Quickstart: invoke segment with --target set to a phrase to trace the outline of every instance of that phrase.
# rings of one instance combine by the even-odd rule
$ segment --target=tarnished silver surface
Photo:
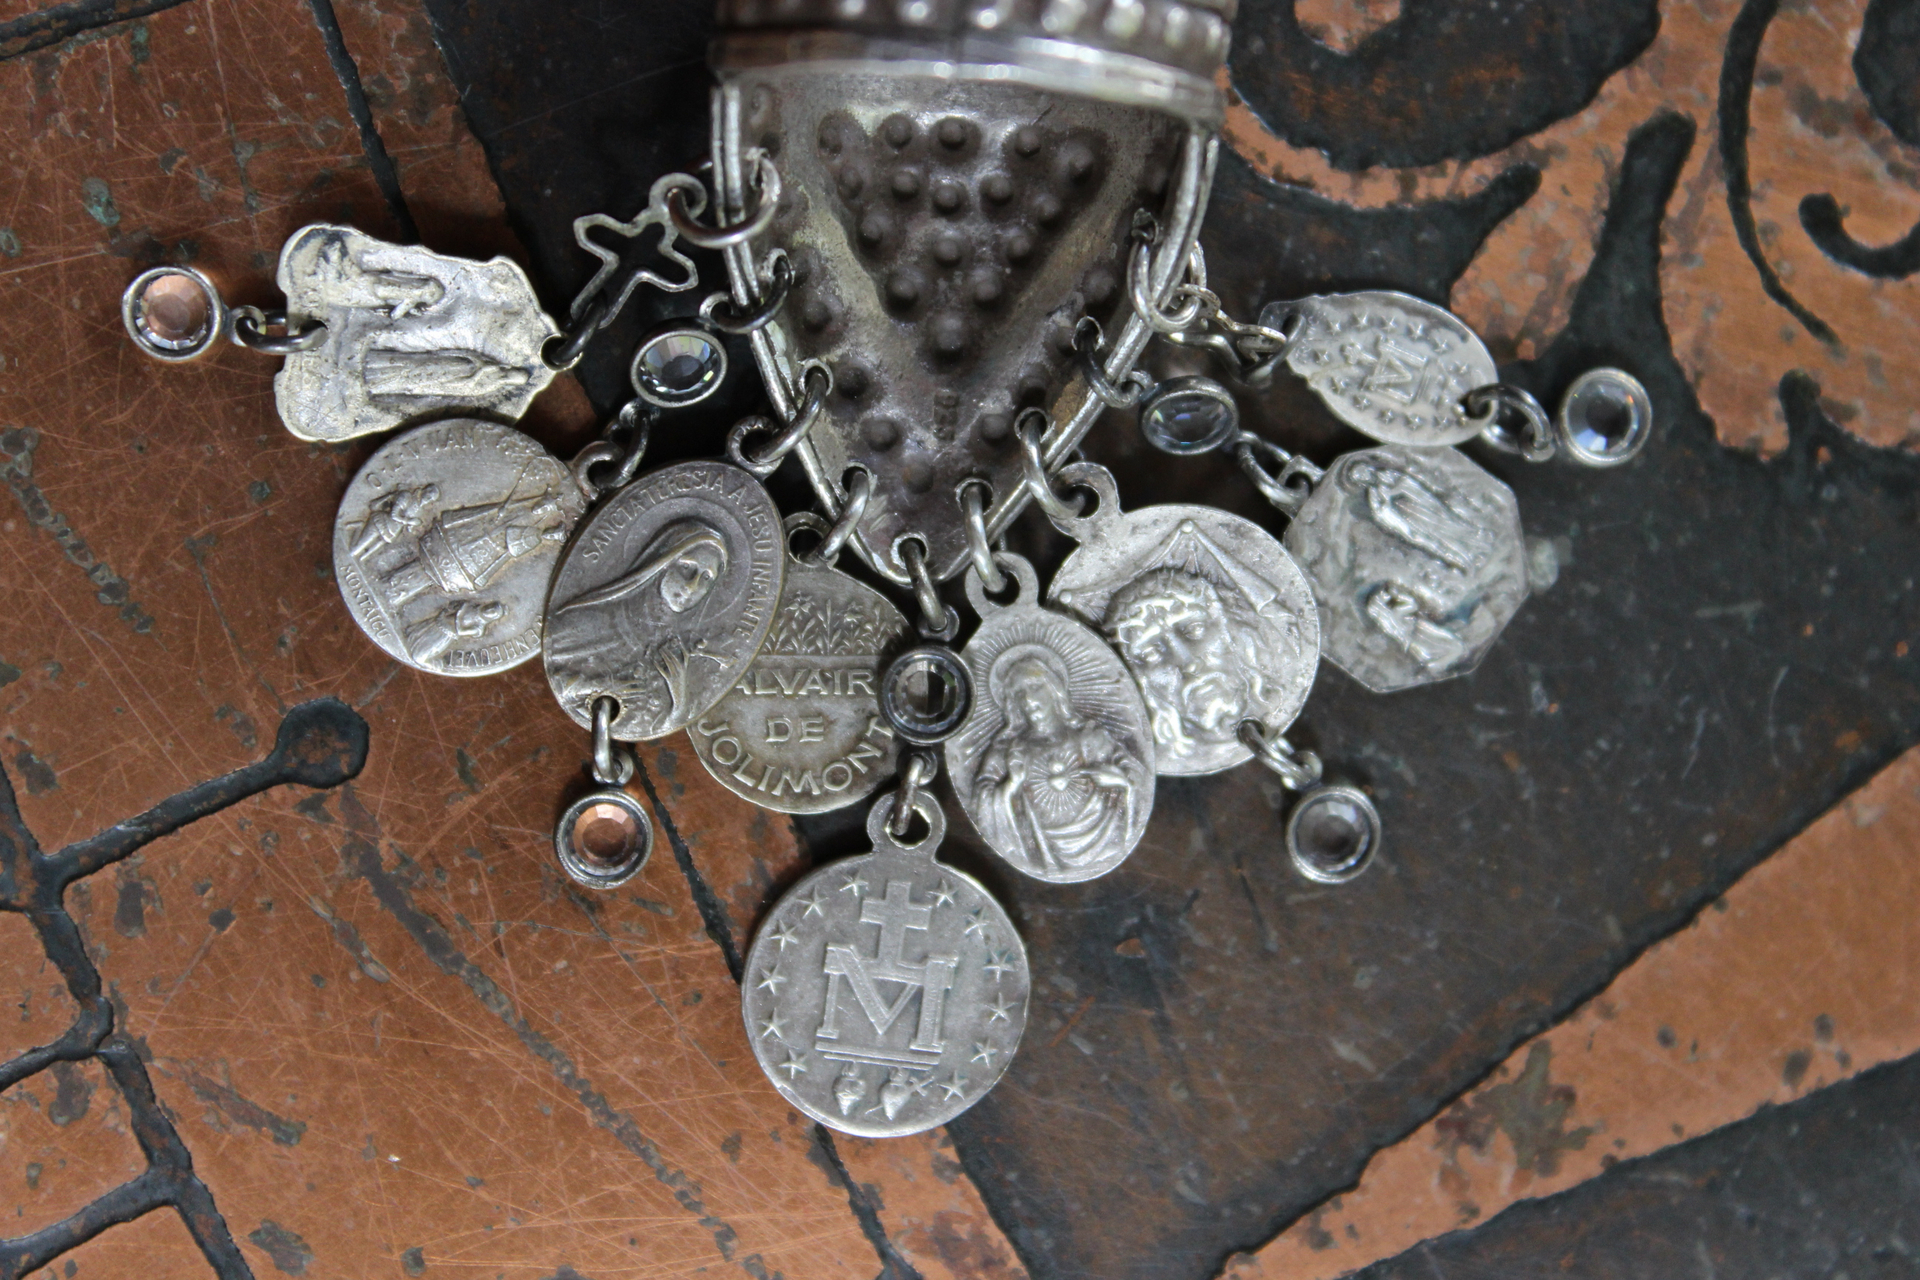
[[[1527,556],[1515,497],[1505,485],[1455,450],[1386,446],[1347,454],[1334,462],[1290,524],[1284,541],[1310,579],[1320,607],[1323,655],[1371,689],[1385,693],[1472,671],[1523,602],[1528,591]]]
[[[326,324],[327,340],[313,350],[290,354],[275,380],[276,404],[287,429],[304,440],[333,441],[382,432],[453,411],[516,420],[554,375],[541,358],[542,347],[560,331],[541,310],[524,270],[503,256],[481,262],[385,242],[343,226],[317,224],[301,229],[283,247],[277,277],[293,328],[310,318]]]
[[[1155,743],[1146,707],[1132,675],[1097,633],[1073,618],[1040,607],[1034,570],[1023,558],[1001,553],[996,558],[1019,582],[1015,601],[1000,607],[985,596],[976,572],[965,577],[968,598],[982,622],[962,653],[976,691],[972,712],[945,748],[945,761],[962,806],[990,847],[1016,868],[1041,880],[1064,884],[1091,879],[1113,870],[1132,852],[1145,828],[1154,800]]]
[[[483,675],[517,665],[540,651],[546,591],[565,540],[583,512],[584,500],[565,466],[527,436],[507,426],[474,420],[454,420],[421,426],[383,445],[364,465],[343,496],[334,529],[334,572],[349,612],[370,638],[391,656],[419,670],[458,676]]]
[[[878,691],[886,666],[911,636],[905,617],[880,594],[839,570],[790,556],[778,611],[761,651],[717,704],[689,724],[689,735],[700,760],[723,786],[763,807],[786,813],[821,813],[861,801],[896,771],[898,739],[881,712]]]
[[[1241,720],[1255,719],[1277,734],[1296,718],[1312,687],[1319,657],[1320,625],[1312,592],[1300,568],[1277,540],[1253,522],[1205,505],[1163,505],[1122,513],[1112,474],[1093,464],[1074,464],[1061,472],[1062,484],[1093,487],[1100,500],[1092,517],[1054,521],[1059,528],[1082,544],[1059,568],[1049,587],[1049,600],[1100,630],[1119,653],[1141,688],[1153,728],[1155,765],[1161,775],[1206,775],[1240,764],[1252,756],[1237,734]]]
[[[1269,304],[1261,313],[1261,324],[1283,329],[1290,315],[1298,319],[1285,359],[1341,420],[1374,439],[1393,444],[1440,446],[1461,443],[1477,435],[1486,423],[1469,418],[1460,401],[1469,390],[1499,381],[1494,360],[1476,335],[1448,311],[1408,295],[1388,290],[1308,297],[1295,302]]]
[[[562,708],[584,727],[591,727],[594,698],[610,695],[620,706],[611,731],[622,742],[649,739],[672,732],[713,707],[741,675],[767,636],[780,596],[786,558],[778,512],[764,488],[749,474],[724,462],[698,461],[675,464],[637,479],[617,491],[590,515],[565,551],[550,594],[545,651],[546,676]]]
[[[876,802],[867,821],[873,852],[832,863],[807,876],[781,898],[761,925],[745,961],[742,1007],[747,1034],[759,1064],[784,1098],[807,1115],[839,1131],[866,1137],[902,1136],[945,1124],[978,1101],[997,1081],[1014,1055],[1026,1023],[1030,976],[1024,947],[1006,914],[978,882],[933,860],[947,823],[938,805],[922,792],[913,807],[931,826],[918,845],[905,846],[887,830],[895,796]]]

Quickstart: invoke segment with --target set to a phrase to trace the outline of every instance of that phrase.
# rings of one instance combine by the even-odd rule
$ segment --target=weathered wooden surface
[[[632,891],[587,900],[559,881],[543,843],[585,749],[532,670],[467,684],[397,670],[351,628],[326,564],[333,504],[364,450],[299,445],[273,419],[269,363],[234,349],[187,370],[142,362],[118,329],[119,289],[146,262],[191,259],[242,301],[270,301],[272,256],[292,228],[323,217],[465,253],[521,252],[556,312],[589,273],[569,222],[594,209],[631,214],[654,176],[704,151],[706,0],[651,4],[334,0],[338,40],[300,0],[195,0],[164,6],[84,1],[43,20],[32,2],[0,6],[0,128],[9,201],[0,206],[0,754],[39,842],[53,849],[264,753],[287,707],[332,693],[371,728],[366,772],[336,792],[273,792],[217,813],[76,887],[69,900],[116,1008],[245,1258],[262,1275],[585,1275],[1211,1276],[1353,1182],[1374,1152],[1447,1117],[1449,1102],[1920,737],[1913,528],[1920,467],[1906,450],[1919,305],[1887,254],[1854,271],[1803,195],[1833,192],[1850,235],[1884,245],[1920,217],[1913,144],[1913,4],[1549,3],[1249,3],[1236,28],[1236,112],[1206,242],[1229,304],[1370,284],[1453,302],[1546,400],[1589,363],[1622,363],[1650,385],[1664,426],[1642,462],[1603,477],[1492,462],[1567,563],[1473,678],[1384,699],[1327,672],[1300,735],[1377,796],[1390,829],[1383,865],[1347,889],[1310,890],[1278,858],[1279,796],[1254,770],[1167,786],[1144,849],[1117,876],[1071,889],[1011,881],[959,839],[953,857],[987,877],[1025,929],[1037,979],[1030,1035],[1002,1087],[950,1132],[904,1143],[825,1143],[760,1080],[737,1022],[736,960],[764,903],[811,862],[855,847],[857,823],[789,824],[726,795],[676,739],[643,754],[664,841]],[[60,1219],[143,1166],[117,1092],[86,1063],[33,1077],[0,1097],[0,1170],[21,1233]],[[1279,526],[1229,466],[1150,457],[1117,417],[1088,446],[1120,472],[1130,505],[1200,496]],[[565,454],[620,395],[624,344],[680,301],[652,299],[540,401],[528,427]],[[164,1213],[110,1231],[72,1256],[80,1274],[202,1273],[194,1240]],[[55,1038],[73,1010],[22,923],[0,916],[20,1012],[7,1053]],[[1738,100],[1759,253],[1806,314],[1772,300],[1737,238],[1720,135]],[[1256,427],[1322,457],[1349,444],[1310,399],[1285,387],[1247,406]],[[1899,963],[1887,938],[1850,929],[1804,944],[1815,969]],[[754,400],[749,379],[662,454],[714,452],[717,426]],[[1711,1008],[1723,995],[1720,960],[1688,969],[1686,998]],[[1782,1034],[1742,1049],[1749,1067],[1804,1047]],[[1569,1087],[1605,1108],[1625,1065]],[[1797,876],[1865,875],[1803,856]],[[1909,786],[1864,802],[1920,812]],[[1780,922],[1738,945],[1791,948]],[[1721,1120],[1764,1099],[1753,1075]],[[1258,1263],[1286,1275],[1285,1236]],[[1855,31],[1879,33],[1855,72]]]

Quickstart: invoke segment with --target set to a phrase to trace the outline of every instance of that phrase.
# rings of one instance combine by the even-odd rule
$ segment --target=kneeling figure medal
[[[866,824],[873,851],[818,868],[785,894],[764,919],[746,958],[742,1013],[756,1059],[784,1098],[816,1121],[857,1136],[889,1138],[943,1125],[982,1097],[1006,1070],[1025,1028],[1030,981],[1024,946],[1006,914],[979,883],[934,859],[947,827],[942,808],[923,792],[912,801],[912,812],[928,823],[927,835],[912,845],[893,835],[891,818],[906,796],[899,792],[874,803]]]

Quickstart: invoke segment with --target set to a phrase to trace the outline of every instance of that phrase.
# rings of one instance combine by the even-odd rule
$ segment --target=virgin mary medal
[[[372,640],[394,658],[418,670],[457,676],[483,675],[513,667],[540,651],[546,589],[563,545],[585,506],[568,469],[525,434],[495,423],[458,418],[417,428],[383,445],[361,468],[341,501],[334,530],[334,570],[348,612]]]
[[[790,553],[778,609],[761,651],[712,709],[690,721],[689,733],[696,755],[722,785],[761,806],[783,813],[818,813],[840,808],[863,799],[895,772],[899,745],[880,708],[878,688],[888,662],[910,639],[907,620],[884,596],[828,564]]]
[[[736,682],[765,641],[780,595],[786,558],[777,508],[760,483],[746,471],[723,462],[697,461],[666,466],[619,489],[586,519],[562,557],[549,597],[544,653],[547,678],[560,705],[581,727],[592,727],[594,700],[611,696],[620,706],[610,731],[618,741],[648,740],[673,732],[709,710]]]
[[[909,1135],[947,1123],[978,1101],[1000,1078],[1018,1046],[1027,1017],[1030,976],[1024,946],[1007,915],[978,882],[933,859],[947,826],[939,805],[922,791],[912,803],[930,827],[924,839],[910,846],[892,834],[889,823],[898,797],[882,798],[867,817],[872,852],[818,868],[785,894],[764,920],[746,958],[742,1005],[747,1034],[761,1068],[786,1100],[813,1119],[841,1132],[873,1138]]]
[[[1529,590],[1526,553],[1516,500],[1510,488],[1454,449],[1389,445],[1345,454],[1329,467],[1290,522],[1284,541],[1314,585],[1327,658],[1374,692],[1390,692],[1463,674],[1475,668],[1523,602]]]
[[[1093,517],[1055,520],[1056,526],[1082,544],[1065,561],[1051,582],[1048,599],[1100,630],[1122,657],[1140,687],[1152,724],[1156,767],[1161,775],[1209,775],[1241,763],[1253,756],[1238,734],[1241,723],[1250,718],[1279,733],[1297,716],[1313,684],[1319,658],[1320,624],[1311,588],[1297,564],[1276,539],[1252,522],[1212,507],[1168,504],[1122,513],[1112,473],[1094,464],[1074,464],[1061,472],[1062,483],[1092,488],[1100,500]]]
[[[996,559],[1018,580],[1017,598],[1005,607],[988,600],[977,570],[969,569],[964,586],[981,624],[962,653],[975,689],[972,711],[945,748],[946,765],[963,808],[994,852],[1024,873],[1045,881],[1067,883],[1092,879],[1113,870],[1131,853],[1144,831],[1154,800],[1155,744],[1145,705],[1132,675],[1100,636],[1079,621],[1040,607],[1033,567],[1018,556],[996,552]]]

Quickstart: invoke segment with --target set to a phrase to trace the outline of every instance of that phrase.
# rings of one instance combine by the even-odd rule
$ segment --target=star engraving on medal
[[[938,1082],[940,1087],[945,1091],[945,1100],[950,1100],[956,1097],[963,1096],[967,1079],[956,1071],[951,1073],[947,1081]]]
[[[779,928],[772,932],[769,936],[771,940],[778,943],[782,952],[791,944],[798,941],[791,922],[782,922]]]
[[[988,1042],[975,1043],[974,1051],[971,1061],[978,1062],[983,1062],[991,1066],[995,1056],[1000,1052],[997,1047]]]
[[[776,965],[763,971],[757,985],[758,989],[770,990],[777,996],[780,985],[788,980],[785,975],[780,974]]]
[[[819,914],[824,915],[824,903],[820,897],[820,886],[816,885],[810,892],[808,896],[799,900],[804,907],[803,918],[808,915]]]
[[[854,892],[857,896],[864,893],[868,887],[868,883],[860,873],[856,872],[846,876],[840,887],[842,891]]]
[[[783,1025],[776,1009],[764,1020],[760,1034],[760,1038],[767,1038],[771,1036],[783,1040]]]
[[[1003,994],[996,997],[996,1001],[989,1007],[990,1021],[1005,1020],[1010,1020],[1009,1014],[1013,1006]]]
[[[982,910],[975,910],[970,916],[965,928],[965,933],[970,936],[977,935],[990,942],[990,922],[984,918]]]
[[[997,986],[1002,976],[1013,971],[1014,966],[1012,962],[1013,958],[1011,952],[990,952],[989,960],[983,967],[986,972],[992,975],[994,982]]]
[[[944,876],[937,887],[931,891],[932,904],[936,907],[954,904],[955,896],[954,888]]]
[[[790,1081],[796,1079],[799,1074],[807,1073],[808,1069],[803,1060],[794,1050],[788,1049],[787,1061],[778,1065],[778,1069],[787,1071]]]

